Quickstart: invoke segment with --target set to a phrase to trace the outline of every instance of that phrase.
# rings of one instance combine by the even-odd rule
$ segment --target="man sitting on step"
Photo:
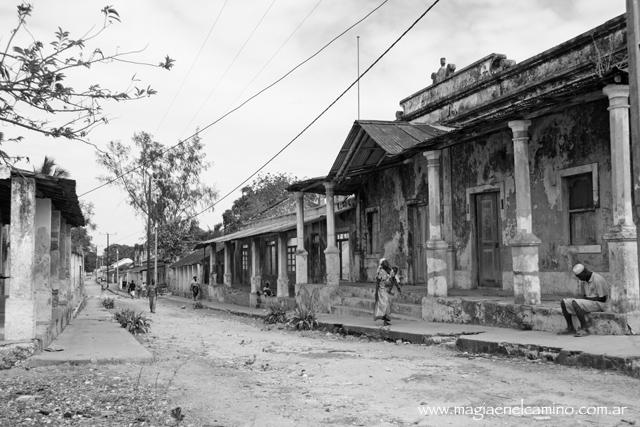
[[[579,287],[582,294],[582,298],[566,298],[561,301],[561,307],[563,315],[567,323],[567,329],[559,334],[573,334],[578,337],[588,335],[591,323],[586,315],[591,312],[599,312],[606,311],[610,287],[606,280],[600,275],[590,271],[582,264],[576,264],[573,268],[573,272],[580,281]],[[572,322],[572,315],[577,316],[580,322],[581,329],[576,331]]]

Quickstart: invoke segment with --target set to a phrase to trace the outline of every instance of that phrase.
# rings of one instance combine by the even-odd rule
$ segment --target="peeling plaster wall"
[[[543,293],[576,293],[576,284],[570,273],[571,264],[582,261],[595,271],[608,272],[607,246],[602,236],[612,222],[611,209],[611,182],[609,132],[607,104],[605,99],[569,108],[561,112],[533,119],[529,130],[530,140],[529,145],[533,231],[542,241],[539,251],[540,278]],[[475,187],[480,191],[487,186],[503,189],[503,207],[500,220],[501,236],[501,268],[503,272],[503,288],[508,289],[512,287],[512,268],[511,251],[507,244],[516,231],[515,192],[513,177],[513,149],[511,130],[505,130],[451,148],[452,166],[452,207],[454,242],[456,249],[456,270],[454,287],[467,288],[476,286],[473,194],[467,199],[469,189]],[[593,163],[598,163],[599,206],[596,210],[597,238],[602,250],[598,253],[576,253],[576,247],[569,247],[568,222],[568,213],[563,207],[561,170]]]
[[[569,108],[560,114],[549,115],[533,121],[529,131],[530,137],[531,190],[534,232],[542,241],[539,251],[539,259],[543,291],[572,292],[575,287],[575,282],[569,272],[573,264],[577,262],[585,263],[594,271],[605,272],[609,270],[606,241],[601,238],[612,223],[611,205],[612,201],[608,101],[604,99],[594,102]],[[569,246],[568,218],[565,203],[563,207],[563,184],[559,173],[562,169],[597,163],[599,183],[593,183],[599,187],[599,207],[595,212],[596,233],[597,243],[601,248],[600,253],[577,253],[575,247]],[[550,280],[542,280],[548,275]],[[564,277],[558,276],[559,271]]]
[[[418,201],[424,202],[428,200],[427,168],[426,161],[422,155],[416,155],[409,161],[399,166],[374,173],[367,177],[366,183],[362,190],[362,207],[361,218],[363,241],[366,242],[366,213],[367,209],[377,208],[379,213],[379,233],[378,246],[374,248],[368,248],[363,244],[364,256],[363,278],[369,281],[374,281],[377,265],[380,258],[384,257],[388,259],[391,264],[399,267],[401,277],[407,277],[409,269],[408,260],[409,251],[407,233],[409,229],[408,216],[408,206],[411,202]]]
[[[516,233],[515,194],[513,175],[513,147],[510,130],[505,130],[471,142],[451,147],[452,169],[451,177],[452,185],[453,242],[456,249],[456,271],[455,278],[454,287],[463,288],[475,287],[474,261],[475,253],[475,240],[473,222],[475,217],[474,208],[474,197],[471,193],[467,201],[467,190],[475,188],[475,192],[485,191],[490,186],[493,190],[502,188],[504,192],[499,198],[498,210],[501,215],[499,226],[501,230],[501,268],[504,273],[512,271],[511,250],[506,244]],[[503,287],[510,287],[508,283],[503,283]]]

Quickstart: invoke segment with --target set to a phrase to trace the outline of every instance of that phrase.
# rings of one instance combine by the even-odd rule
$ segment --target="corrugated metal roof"
[[[56,210],[60,211],[67,224],[73,227],[85,225],[85,220],[80,208],[76,191],[76,184],[75,180],[55,177],[15,168],[11,168],[11,178],[23,177],[28,178],[34,178],[36,182],[36,191],[39,197],[51,199],[53,205]],[[11,180],[9,178],[0,180],[0,209],[4,212],[10,212],[11,192]],[[9,223],[11,215],[7,214],[3,218],[4,223]]]
[[[195,250],[184,256],[174,263],[170,265],[170,268],[174,268],[202,263],[204,260],[210,256],[210,247],[206,247],[203,249],[199,249]]]
[[[291,230],[296,228],[297,220],[295,214],[289,214],[279,217],[273,218],[263,223],[257,223],[239,231],[198,243],[197,247],[207,246],[213,243],[220,243],[255,236]],[[320,207],[307,210],[304,214],[304,220],[305,224],[317,221],[326,217],[326,209],[324,205]],[[352,209],[354,207],[350,205],[335,211],[336,214]]]
[[[399,121],[372,121],[356,120],[353,125],[341,149],[336,158],[327,178],[332,179],[340,179],[351,175],[358,174],[371,170],[390,162],[396,157],[404,153],[423,142],[447,132],[446,128],[424,124],[415,124]]]

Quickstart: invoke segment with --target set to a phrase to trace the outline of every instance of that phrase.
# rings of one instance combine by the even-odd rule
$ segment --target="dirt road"
[[[143,380],[150,383],[157,381],[168,389],[171,406],[180,406],[185,414],[184,423],[195,425],[257,425],[261,426],[342,425],[624,425],[640,425],[640,381],[622,375],[599,371],[571,368],[548,363],[491,357],[474,357],[459,353],[447,346],[425,346],[400,344],[320,332],[294,332],[263,325],[261,321],[229,315],[161,299],[156,314],[152,314],[152,333],[142,341],[157,356],[157,361],[143,369]],[[117,304],[132,304],[139,310],[146,309],[146,301],[121,299]],[[445,410],[463,412],[456,415],[432,412]],[[608,415],[589,415],[607,410]],[[129,367],[131,375],[139,368]]]

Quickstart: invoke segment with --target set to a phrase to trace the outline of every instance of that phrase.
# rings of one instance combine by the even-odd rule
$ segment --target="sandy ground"
[[[316,331],[310,332],[290,331],[267,325],[258,320],[234,316],[161,299],[156,314],[149,314],[146,299],[117,299],[116,305],[129,304],[146,311],[153,321],[151,334],[141,340],[158,359],[143,368],[142,381],[157,382],[168,391],[170,406],[181,406],[185,424],[234,426],[395,425],[640,425],[640,380],[603,371],[565,367],[549,363],[492,357],[475,357],[458,352],[446,345],[434,346],[407,345]],[[604,411],[593,407],[606,407],[613,415],[557,415],[541,413],[551,406],[554,411]],[[438,407],[452,411],[459,406],[465,414],[453,415],[424,415],[424,411],[434,411]],[[127,366],[130,376],[139,373],[139,367]],[[511,410],[511,415],[494,414]]]

